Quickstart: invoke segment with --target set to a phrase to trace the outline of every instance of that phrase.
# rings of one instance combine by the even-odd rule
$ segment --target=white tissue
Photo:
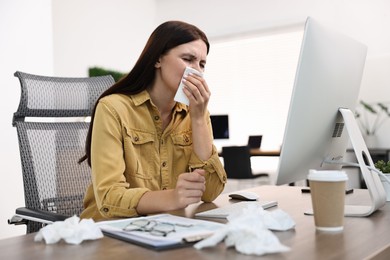
[[[244,254],[262,255],[271,253],[285,252],[291,250],[279,242],[278,238],[269,230],[285,231],[295,227],[295,223],[287,213],[279,209],[272,211],[266,211],[260,206],[254,205],[250,205],[240,213],[239,213],[228,216],[228,223],[225,227],[217,231],[211,236],[195,244],[194,247],[198,249],[215,246],[223,240],[228,248],[234,246],[237,251]]]
[[[261,211],[259,213],[263,218],[264,223],[267,228],[274,231],[285,231],[291,229],[295,227],[295,223],[294,221],[287,213],[280,209],[277,209],[273,211],[266,211],[262,208],[260,207],[259,211]]]
[[[92,240],[102,238],[103,234],[100,229],[95,223],[92,219],[83,219],[80,221],[79,217],[75,216],[69,218],[64,221],[57,221],[40,229],[40,230],[35,237],[34,240],[38,242],[44,239],[47,244],[51,244],[59,242],[62,238],[66,243],[73,244],[80,244],[84,240]]]

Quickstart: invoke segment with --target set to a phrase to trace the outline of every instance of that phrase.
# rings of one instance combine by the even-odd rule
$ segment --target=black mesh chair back
[[[222,156],[224,160],[224,167],[228,178],[233,179],[251,179],[259,177],[269,176],[267,173],[253,174],[251,164],[251,157],[250,150],[249,146],[226,146],[222,148]]]
[[[18,109],[14,115],[12,124],[17,130],[22,167],[26,208],[35,212],[44,212],[53,213],[67,217],[80,214],[83,208],[83,200],[84,194],[91,180],[90,168],[85,161],[79,165],[78,161],[85,153],[85,143],[89,125],[84,119],[90,116],[96,101],[102,92],[115,83],[111,76],[106,76],[86,78],[67,78],[39,76],[16,71],[15,76],[19,78],[21,86],[21,97]],[[27,233],[38,231],[43,226],[37,222],[27,221]],[[22,207],[15,213],[25,214]]]

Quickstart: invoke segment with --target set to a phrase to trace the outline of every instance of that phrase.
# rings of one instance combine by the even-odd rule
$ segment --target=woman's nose
[[[200,65],[191,65],[190,67],[200,72],[202,72],[202,67],[201,69]]]

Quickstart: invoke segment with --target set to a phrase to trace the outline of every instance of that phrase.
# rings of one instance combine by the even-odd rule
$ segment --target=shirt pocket
[[[175,153],[175,159],[181,160],[182,159],[186,160],[187,164],[189,160],[192,152],[192,142],[193,144],[192,136],[192,132],[182,132],[180,133],[175,133],[171,135],[172,141],[174,147]]]
[[[132,129],[125,128],[124,145],[126,166],[126,170],[131,177],[135,177],[148,180],[152,178],[151,174],[152,168],[152,164],[155,152],[154,145],[155,147],[155,134]]]

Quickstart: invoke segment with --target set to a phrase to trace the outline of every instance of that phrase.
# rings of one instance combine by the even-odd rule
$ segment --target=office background
[[[390,101],[390,37],[388,30],[390,23],[390,3],[386,0],[346,0],[342,1],[310,0],[278,0],[274,1],[258,0],[235,1],[231,0],[146,0],[142,1],[130,0],[69,0],[65,1],[47,0],[0,0],[0,79],[2,90],[0,117],[1,126],[0,147],[1,168],[0,181],[0,239],[25,233],[25,227],[7,226],[7,220],[13,213],[16,206],[23,205],[23,186],[16,131],[11,125],[12,112],[16,111],[20,93],[19,82],[12,75],[17,70],[44,75],[67,76],[87,76],[87,67],[98,65],[122,71],[128,71],[137,58],[152,30],[159,24],[167,20],[182,20],[195,24],[207,33],[210,39],[231,35],[276,28],[303,23],[307,16],[315,17],[323,23],[368,45],[368,54],[360,97],[367,101]],[[378,135],[381,146],[390,148],[389,124],[379,130]]]

